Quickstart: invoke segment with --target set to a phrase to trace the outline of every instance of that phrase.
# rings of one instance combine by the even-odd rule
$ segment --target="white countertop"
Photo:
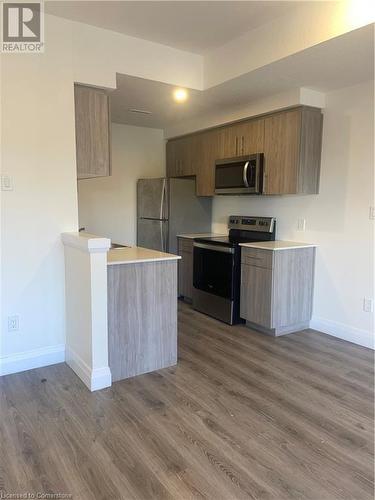
[[[140,247],[127,247],[125,248],[120,248],[110,249],[107,254],[107,265],[130,264],[146,262],[155,262],[160,261],[177,260],[182,258],[176,255],[153,250]]]
[[[276,251],[277,250],[295,249],[302,248],[315,247],[318,245],[308,243],[288,241],[277,240],[275,241],[254,242],[252,243],[241,243],[240,246],[244,247],[260,249]]]
[[[202,237],[217,237],[228,236],[224,234],[212,233],[191,233],[189,234],[178,234],[177,237],[179,238],[183,238],[192,239]]]

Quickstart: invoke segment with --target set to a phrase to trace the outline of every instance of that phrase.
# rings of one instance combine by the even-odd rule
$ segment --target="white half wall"
[[[66,319],[66,362],[76,373],[91,391],[109,387],[112,381],[108,357],[107,285],[107,254],[111,241],[106,238],[98,238],[92,235],[79,233],[62,233],[62,239],[64,246],[65,261]]]
[[[112,124],[112,175],[108,177],[81,180],[78,182],[79,216],[80,227],[85,227],[87,232],[108,237],[114,242],[132,245],[136,244],[136,184],[138,178],[147,177],[160,177],[165,175],[165,143],[162,130],[156,129],[117,124]]]
[[[213,230],[218,233],[226,230],[228,214],[267,216],[277,216],[277,238],[282,239],[318,243],[316,266],[314,305],[312,327],[322,331],[368,347],[374,347],[374,316],[362,310],[364,297],[374,298],[374,221],[369,219],[370,206],[374,206],[374,81],[343,89],[327,94],[324,112],[323,141],[320,192],[318,195],[293,196],[237,197],[215,197],[213,205]],[[306,232],[297,231],[298,218],[306,219]]]

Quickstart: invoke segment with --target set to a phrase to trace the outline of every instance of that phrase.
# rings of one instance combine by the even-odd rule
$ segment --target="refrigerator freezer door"
[[[168,238],[168,221],[155,220],[149,219],[138,219],[137,224],[137,245],[141,247],[160,251],[167,252]]]
[[[168,219],[168,183],[166,178],[156,178],[154,179],[139,179],[137,185],[137,213],[138,219],[146,218],[147,219]]]

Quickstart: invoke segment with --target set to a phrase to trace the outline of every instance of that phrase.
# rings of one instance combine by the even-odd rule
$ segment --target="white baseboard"
[[[99,390],[111,386],[112,382],[111,372],[109,367],[105,367],[92,370],[82,358],[76,353],[66,346],[66,362],[83,382],[91,391]]]
[[[374,334],[370,331],[357,328],[337,322],[317,317],[313,317],[310,323],[310,328],[314,329],[333,336],[371,349],[375,348],[375,343]]]
[[[0,376],[6,375],[51,365],[53,364],[60,363],[65,361],[65,344],[59,344],[61,345],[50,346],[14,354],[0,358]]]

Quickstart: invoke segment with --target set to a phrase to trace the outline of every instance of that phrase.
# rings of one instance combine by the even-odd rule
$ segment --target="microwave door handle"
[[[247,175],[249,165],[249,161],[247,161],[244,166],[243,173],[243,181],[246,188],[249,188],[249,185]]]

